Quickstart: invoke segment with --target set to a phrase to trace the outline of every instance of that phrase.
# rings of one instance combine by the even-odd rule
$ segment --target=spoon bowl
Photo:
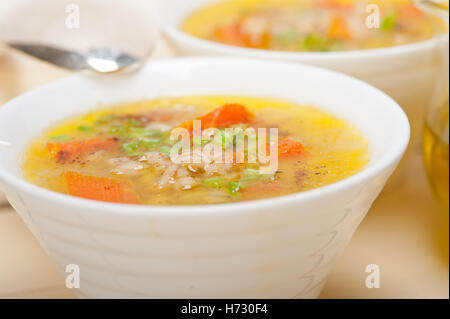
[[[44,61],[69,70],[76,71],[91,71],[99,73],[111,73],[124,71],[141,64],[148,56],[144,57],[140,59],[132,55],[119,50],[105,47],[92,48],[85,53],[77,52],[48,45],[17,43],[12,42],[6,44],[9,46],[24,53]]]

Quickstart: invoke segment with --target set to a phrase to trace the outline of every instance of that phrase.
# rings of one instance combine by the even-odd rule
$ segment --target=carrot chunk
[[[406,19],[411,18],[411,19],[415,18],[419,18],[423,16],[423,12],[417,7],[412,4],[406,4],[400,8],[400,14]]]
[[[285,138],[286,139],[281,139],[278,143],[278,151],[279,157],[287,157],[295,155],[301,155],[304,151],[304,146],[299,142],[291,139]]]
[[[246,123],[250,123],[254,117],[254,115],[248,111],[246,109],[243,105],[239,104],[226,104],[194,120],[200,120],[202,129],[210,128],[212,127],[219,128],[224,127],[235,124]],[[179,126],[185,128],[189,130],[193,130],[193,121],[189,121]]]
[[[47,148],[52,156],[60,163],[70,162],[81,156],[100,150],[108,150],[112,149],[117,146],[118,138],[95,138],[87,140],[80,141],[58,142],[47,143]]]
[[[89,176],[74,172],[66,172],[65,176],[68,194],[74,196],[90,199],[109,202],[135,204],[138,202],[137,197],[132,188],[131,184],[127,182],[118,181],[106,178]]]
[[[332,18],[332,19],[329,30],[328,31],[328,35],[330,38],[339,39],[348,39],[352,36],[350,36],[350,32],[344,19],[336,15]]]
[[[224,43],[237,46],[241,46],[245,47],[246,45],[246,38],[242,32],[241,31],[241,25],[240,23],[236,23],[230,25],[217,27],[214,31],[214,38],[215,38]]]

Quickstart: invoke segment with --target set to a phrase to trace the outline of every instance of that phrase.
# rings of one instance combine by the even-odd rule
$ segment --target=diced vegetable
[[[201,128],[204,129],[213,127],[217,128],[221,128],[236,124],[246,123],[250,123],[254,117],[254,115],[245,109],[244,105],[238,104],[226,104],[211,112],[204,115],[196,119],[201,121]],[[179,126],[185,128],[189,130],[193,130],[193,121],[189,121]]]
[[[229,193],[233,196],[237,196],[240,191],[244,188],[243,184],[239,181],[232,181],[227,184],[227,189]]]
[[[258,139],[256,134],[254,135],[249,135],[248,138],[248,143],[249,144],[245,145],[245,150],[249,152],[249,153],[253,153],[256,154],[258,150]]]
[[[134,204],[138,203],[137,196],[133,190],[131,184],[127,182],[118,181],[107,178],[82,175],[82,174],[74,172],[65,172],[65,178],[67,187],[67,191],[69,195],[90,199],[118,203],[123,203]]]
[[[128,130],[127,135],[130,137],[151,137],[149,136],[155,137],[159,137],[163,135],[163,132],[159,131],[159,130],[143,128],[139,127],[129,127]]]
[[[144,153],[138,150],[142,148],[143,148],[147,150],[155,147],[161,143],[161,140],[153,139],[139,139],[139,140],[127,143],[122,144],[122,150],[126,152],[128,156],[138,156],[143,154]]]
[[[419,8],[412,4],[405,4],[405,5],[401,7],[400,12],[405,18],[419,18],[423,16],[423,13]]]
[[[111,127],[109,131],[109,132],[114,135],[118,136],[122,138],[141,138],[156,137],[160,137],[164,135],[163,132],[155,129],[148,129],[144,127],[129,126],[117,124],[112,126]]]
[[[78,131],[87,132],[87,131],[91,131],[92,129],[91,127],[84,125],[79,125],[77,128]]]
[[[199,146],[202,146],[210,142],[211,140],[207,138],[205,138],[201,136],[195,136],[197,137],[193,138],[193,143]]]
[[[245,169],[242,175],[241,181],[255,181],[259,180],[262,176],[262,174],[258,171],[260,170],[252,169]]]
[[[216,145],[221,146],[224,148],[226,148],[233,144],[233,140],[234,138],[232,134],[224,130],[216,130],[216,134],[213,139],[212,142],[212,143]]]
[[[101,150],[110,150],[118,146],[118,138],[95,138],[87,140],[79,141],[72,141],[64,142],[48,143],[47,148],[52,156],[60,163],[64,163],[70,161],[72,161],[84,155]]]
[[[135,127],[141,127],[145,124],[140,120],[135,118],[130,117],[126,119],[126,123],[128,126]]]
[[[287,138],[279,140],[278,145],[278,156],[282,158],[283,157],[296,156],[301,155],[304,151],[304,147],[300,142],[290,139]]]
[[[218,189],[224,186],[224,178],[220,177],[216,177],[218,178],[213,178],[205,179],[203,180],[203,184],[209,187]]]
[[[254,115],[248,111],[246,109],[243,105],[239,104],[226,104],[216,109],[213,113],[213,124],[218,127],[224,127],[235,124],[250,123],[254,117]]]
[[[385,16],[381,22],[381,29],[385,31],[391,31],[395,28],[397,19],[397,14],[394,12],[386,16]]]
[[[274,179],[275,173],[261,173],[259,170],[255,169],[245,169],[240,180],[242,182],[253,182],[261,180],[262,181],[271,181]]]
[[[342,18],[342,17],[335,15],[332,19],[329,30],[328,31],[328,36],[333,39],[335,39],[346,40],[351,38],[350,34],[350,30],[348,29],[346,21]]]
[[[156,139],[140,139],[139,142],[141,147],[143,147],[147,149],[151,149],[160,144],[161,142],[160,140]]]
[[[137,150],[139,147],[139,142],[129,142],[131,143],[126,143],[122,145],[122,150],[126,152],[128,156],[135,156],[142,155],[142,152],[137,152]]]
[[[124,136],[125,134],[125,128],[121,125],[115,125],[111,127],[109,131],[111,134],[119,136]]]
[[[236,23],[234,24],[217,27],[214,31],[214,37],[219,39],[223,42],[231,45],[240,46],[246,46],[246,38],[244,34],[243,35],[241,27],[241,23]]]
[[[277,40],[280,44],[286,46],[290,44],[291,44],[291,42],[297,38],[298,34],[298,32],[297,31],[293,29],[288,29],[290,30],[287,30],[278,37]]]
[[[57,142],[67,141],[71,138],[67,135],[59,135],[51,137],[51,140]]]
[[[161,153],[166,154],[170,154],[171,148],[166,146],[164,146],[160,148],[159,151]]]
[[[327,51],[329,50],[328,39],[324,36],[320,34],[310,34],[305,37],[302,40],[300,44],[300,49],[304,51]]]

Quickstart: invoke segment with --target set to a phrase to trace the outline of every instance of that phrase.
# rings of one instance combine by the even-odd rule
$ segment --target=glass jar
[[[423,137],[423,147],[425,164],[428,177],[434,193],[443,209],[448,213],[449,207],[449,39],[448,30],[436,29],[441,31],[436,33],[435,40],[437,45],[436,58],[439,69],[434,86],[434,90],[429,103],[425,121]],[[430,1],[421,1],[424,7],[429,13],[437,15],[448,23],[448,2]]]

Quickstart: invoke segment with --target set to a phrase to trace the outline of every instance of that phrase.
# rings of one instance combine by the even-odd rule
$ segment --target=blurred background
[[[332,273],[322,294],[323,298],[449,298],[448,259],[448,212],[449,198],[448,193],[449,157],[448,44],[442,46],[435,58],[441,70],[427,101],[414,106],[420,109],[414,122],[419,124],[413,134],[420,134],[419,143],[410,148],[408,158],[401,168],[401,177],[394,179],[374,205]],[[39,30],[38,35],[39,39],[49,38],[64,46],[66,40],[54,26],[65,18],[65,12],[55,14],[54,5],[76,3],[78,1],[50,0],[12,0],[1,0],[0,5],[0,106],[16,96],[38,86],[71,75],[68,72],[24,55],[1,44],[6,34],[1,28],[15,30],[17,37],[24,36],[19,32],[37,24]],[[63,276],[13,210],[0,196],[0,298],[73,298],[72,292],[65,288]],[[157,46],[150,59],[167,58],[178,54],[160,37],[142,36],[142,41],[152,41]],[[377,289],[365,288],[365,267],[370,264],[378,264],[381,270],[381,287]],[[126,3],[127,8],[146,15],[150,21],[153,14],[148,0],[114,0],[108,2]],[[120,21],[121,12],[112,11],[116,24],[121,28],[134,27]],[[15,37],[14,33],[7,32],[9,37]]]

